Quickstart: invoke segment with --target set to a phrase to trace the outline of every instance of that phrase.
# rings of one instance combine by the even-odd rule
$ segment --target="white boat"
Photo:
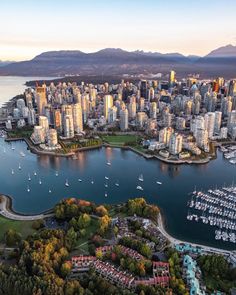
[[[41,186],[42,182],[41,179],[39,179],[39,183]]]
[[[23,157],[25,157],[25,155],[21,150],[20,155]]]
[[[27,190],[27,192],[30,192],[30,189],[28,185]]]
[[[15,150],[15,147],[10,148],[13,150]]]
[[[34,172],[34,176],[37,176],[37,174],[38,173]]]
[[[107,195],[109,194],[105,193],[105,197],[109,196]]]
[[[50,188],[49,191],[50,194],[52,192]]]
[[[91,184],[94,184],[94,181],[92,179]]]
[[[19,166],[18,169],[21,170],[21,166],[19,162]]]
[[[143,191],[143,188],[141,186],[137,186],[136,189],[139,190]]]
[[[78,179],[79,182],[82,182],[82,179]]]
[[[69,187],[68,179],[67,181],[66,179],[65,186]]]
[[[108,185],[106,182],[104,185],[107,189]]]
[[[138,179],[139,179],[139,181],[143,182],[144,180],[143,175],[141,173]]]
[[[107,176],[104,177],[106,178],[104,179],[109,180],[109,177]]]
[[[6,149],[4,148],[3,152],[4,150],[4,153],[6,153]]]
[[[111,166],[111,162],[108,161],[107,164],[109,166]]]
[[[157,181],[156,183],[159,185],[162,185],[162,182]]]
[[[57,177],[58,176],[58,172],[56,170],[55,176]]]
[[[115,186],[119,187],[119,183],[118,180],[115,184]]]
[[[12,169],[11,174],[14,175],[14,169]]]
[[[28,176],[28,181],[31,181],[31,178],[29,173]]]

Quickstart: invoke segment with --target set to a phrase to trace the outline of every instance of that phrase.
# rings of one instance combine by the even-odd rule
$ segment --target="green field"
[[[140,136],[134,135],[108,135],[106,136],[102,136],[102,140],[107,143],[112,145],[120,145],[122,146],[126,144],[127,143],[136,143],[139,137]]]
[[[26,237],[36,231],[32,228],[32,225],[33,221],[16,221],[4,218],[5,217],[0,216],[0,242],[3,242],[4,233],[9,229],[13,229],[21,234],[23,238],[27,238]]]

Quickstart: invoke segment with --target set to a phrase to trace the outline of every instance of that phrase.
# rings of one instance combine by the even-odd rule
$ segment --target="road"
[[[50,217],[54,215],[53,213],[42,214],[30,215],[23,215],[12,212],[14,211],[9,210],[9,201],[10,201],[8,197],[4,195],[0,195],[1,200],[0,205],[0,215],[12,220],[25,221],[30,221],[42,219],[48,217]]]
[[[179,244],[184,244],[182,243],[188,244],[194,247],[201,247],[204,252],[210,253],[219,254],[223,255],[228,256],[233,253],[232,252],[232,251],[221,249],[203,245],[185,241],[180,240],[173,237],[167,233],[164,227],[163,221],[161,215],[162,214],[159,214],[158,219],[158,225],[157,227],[162,234],[164,236],[169,240],[172,245]]]

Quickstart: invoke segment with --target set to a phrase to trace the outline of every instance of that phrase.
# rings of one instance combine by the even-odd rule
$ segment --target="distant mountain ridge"
[[[88,75],[139,75],[141,74],[145,76],[161,72],[166,73],[172,69],[177,71],[178,75],[185,76],[191,73],[198,73],[203,77],[223,76],[231,78],[236,76],[236,46],[228,45],[214,50],[204,57],[192,56],[185,56],[179,53],[172,53],[146,52],[139,50],[130,52],[119,48],[107,48],[91,53],[85,53],[79,50],[71,50],[51,51],[42,53],[36,56],[31,60],[11,63],[0,68],[0,75],[13,75],[28,76],[32,75],[43,76]]]

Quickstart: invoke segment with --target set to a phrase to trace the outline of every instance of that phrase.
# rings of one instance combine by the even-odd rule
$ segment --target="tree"
[[[65,241],[66,247],[70,250],[72,250],[76,244],[77,238],[77,234],[72,226],[67,232],[65,237]]]
[[[61,274],[63,278],[67,277],[68,275],[71,271],[71,263],[69,262],[64,262],[61,267]]]
[[[81,215],[80,216],[78,222],[78,227],[81,229],[88,227],[91,221],[91,219],[89,215],[85,213]]]
[[[106,208],[102,205],[101,205],[96,208],[96,212],[99,216],[103,216],[108,215],[108,212]]]
[[[10,246],[15,246],[20,242],[22,237],[21,237],[20,233],[17,232],[13,229],[9,229],[5,232],[4,236],[4,240],[7,246],[12,247]]]

